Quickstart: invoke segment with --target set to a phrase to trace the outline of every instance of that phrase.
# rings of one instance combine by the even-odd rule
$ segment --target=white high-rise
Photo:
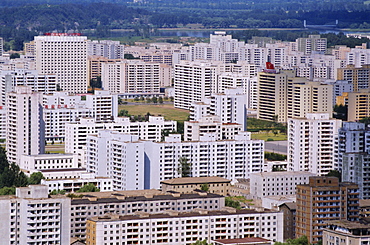
[[[44,185],[31,185],[28,187],[21,187],[16,189],[16,195],[4,196],[0,199],[0,230],[1,244],[47,244],[51,245],[62,244],[70,244],[70,225],[71,199],[61,195],[50,197],[48,195],[48,187]]]
[[[335,154],[335,143],[338,137],[338,131],[342,124],[342,121],[337,119],[331,119],[329,114],[321,113],[307,113],[306,118],[293,118],[288,120],[288,171],[308,171],[320,175],[325,175],[331,170],[336,169],[334,156]]]
[[[74,35],[68,36],[49,35],[51,36],[36,36],[34,40],[36,49],[36,69],[43,74],[57,74],[58,84],[61,90],[74,93],[87,93],[87,37]]]
[[[6,146],[8,161],[11,163],[15,163],[19,165],[19,162],[21,155],[34,155],[44,153],[45,144],[44,135],[44,126],[42,118],[42,94],[32,92],[30,87],[19,86],[15,88],[15,92],[7,93],[6,102],[6,111],[7,115],[6,122]]]

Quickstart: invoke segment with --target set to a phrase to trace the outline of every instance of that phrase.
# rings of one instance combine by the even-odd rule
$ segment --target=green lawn
[[[261,132],[252,133],[251,138],[254,139],[263,140],[268,141],[266,140],[270,138],[273,139],[275,141],[283,141],[287,140],[287,136],[288,135],[279,133],[275,136],[272,132],[261,131]]]
[[[187,110],[179,109],[173,107],[173,105],[166,104],[160,105],[149,104],[147,105],[120,105],[119,107],[119,111],[122,110],[127,110],[129,115],[144,115],[148,113],[148,112],[152,115],[158,116],[159,115],[163,116],[167,120],[185,121],[188,119],[189,113]]]

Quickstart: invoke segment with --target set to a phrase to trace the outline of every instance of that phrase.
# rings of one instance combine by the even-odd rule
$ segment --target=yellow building
[[[231,185],[231,181],[221,177],[212,176],[214,177],[193,177],[177,178],[166,180],[161,182],[162,190],[163,192],[173,191],[181,193],[192,193],[195,189],[201,190],[204,185],[208,186],[208,192],[223,195],[227,195],[229,191]]]
[[[360,91],[356,92],[352,92],[348,93],[347,101],[348,107],[348,121],[357,121],[364,118],[369,117],[370,117],[370,89],[361,89]],[[345,96],[344,99],[345,101]]]
[[[359,91],[360,89],[364,89],[369,87],[370,77],[370,65],[362,65],[362,67],[356,67],[353,65],[347,65],[347,67],[345,68],[338,68],[337,73],[337,80],[344,80],[353,83],[353,91]]]

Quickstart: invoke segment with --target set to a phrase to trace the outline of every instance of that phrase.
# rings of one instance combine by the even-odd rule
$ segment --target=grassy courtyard
[[[251,138],[254,139],[263,140],[267,141],[268,139],[272,139],[274,141],[283,141],[287,140],[287,135],[285,134],[279,133],[275,135],[275,134],[270,131],[259,131],[261,132],[256,132],[252,133]]]
[[[174,108],[172,104],[163,104],[159,105],[153,104],[148,104],[142,105],[120,105],[119,107],[119,111],[122,110],[127,110],[129,115],[144,115],[148,113],[148,112],[152,115],[158,116],[159,115],[163,116],[167,120],[185,121],[188,119],[189,113],[187,110],[180,109],[176,108]]]

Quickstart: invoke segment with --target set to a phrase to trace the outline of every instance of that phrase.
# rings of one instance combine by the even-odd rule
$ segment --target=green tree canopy
[[[192,173],[192,165],[188,160],[186,157],[180,157],[179,160],[179,162],[177,170],[181,177],[191,177]]]
[[[275,245],[309,245],[309,244],[308,240],[306,236],[301,236],[301,237],[294,239],[286,239],[288,240],[284,243],[280,242],[275,242]]]
[[[79,193],[84,192],[100,192],[100,189],[95,186],[94,184],[90,183],[87,184],[82,187],[77,191],[75,191]]]
[[[28,182],[29,182],[30,185],[35,185],[40,184],[42,179],[46,179],[45,178],[41,172],[35,172],[31,174]]]

